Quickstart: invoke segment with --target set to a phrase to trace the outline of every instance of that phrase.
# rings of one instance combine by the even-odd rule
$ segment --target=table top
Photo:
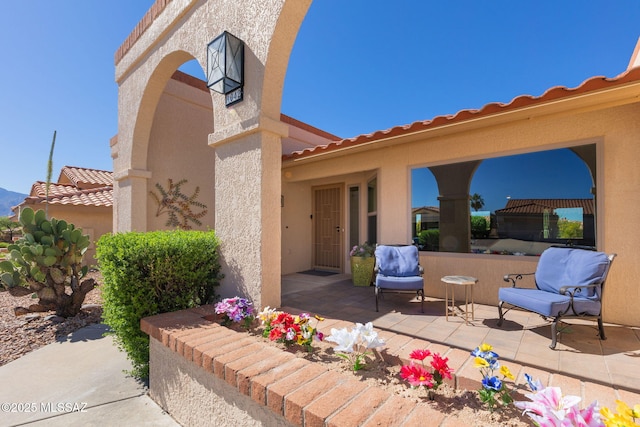
[[[453,276],[445,276],[441,278],[441,281],[445,283],[451,284],[464,285],[471,285],[475,284],[478,280],[477,278],[469,276],[451,275]]]

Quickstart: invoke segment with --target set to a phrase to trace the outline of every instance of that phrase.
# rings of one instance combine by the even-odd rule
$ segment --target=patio
[[[282,277],[282,309],[292,313],[307,311],[334,320],[365,323],[371,321],[376,329],[427,341],[439,347],[470,351],[483,342],[491,344],[504,362],[523,366],[535,377],[547,377],[543,384],[560,386],[565,394],[579,395],[588,403],[597,398],[601,405],[612,404],[618,398],[633,404],[640,403],[640,328],[605,324],[606,340],[599,340],[595,322],[573,320],[559,337],[556,350],[550,350],[550,327],[540,316],[512,309],[505,317],[505,322],[502,328],[496,326],[498,313],[495,306],[475,304],[475,320],[466,325],[464,319],[450,316],[446,322],[444,299],[426,297],[424,305],[424,313],[420,313],[420,302],[410,294],[385,294],[380,304],[380,312],[375,312],[374,287],[355,287],[348,274],[321,276],[297,273]],[[318,327],[323,333],[329,334],[332,321]],[[431,286],[443,286],[439,283],[424,286],[427,295]]]

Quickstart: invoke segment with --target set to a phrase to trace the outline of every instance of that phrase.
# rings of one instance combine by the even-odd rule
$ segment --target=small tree
[[[19,218],[25,235],[14,244],[9,246],[10,259],[0,262],[0,284],[7,288],[11,295],[22,296],[35,292],[40,302],[29,307],[28,311],[42,311],[55,310],[58,316],[69,317],[78,314],[87,293],[95,287],[94,279],[88,279],[80,282],[87,272],[87,267],[81,265],[83,256],[89,245],[89,236],[83,235],[81,230],[63,220],[52,219],[47,221],[45,211],[41,210],[35,212],[30,208],[24,208]],[[66,293],[68,287],[72,292]]]
[[[558,237],[564,239],[570,239],[583,238],[583,227],[581,221],[570,221],[566,219],[560,219],[558,222]]]
[[[473,210],[474,208],[474,211],[478,211],[484,207],[485,203],[482,197],[478,193],[474,193],[470,198],[470,205]]]
[[[7,230],[9,234],[9,240],[12,241],[13,239],[13,234],[14,230],[19,228],[20,227],[20,223],[13,221],[8,217],[4,216],[6,217],[0,217],[0,230]]]

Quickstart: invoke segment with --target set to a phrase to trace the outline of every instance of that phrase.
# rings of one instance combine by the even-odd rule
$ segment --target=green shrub
[[[471,216],[471,234],[473,238],[486,238],[489,234],[489,225],[485,217],[477,216]]]
[[[161,313],[175,311],[215,301],[215,288],[222,278],[218,254],[219,242],[214,232],[188,231],[158,231],[146,233],[105,234],[98,240],[97,257],[103,277],[102,293],[104,322],[109,326],[119,348],[126,352],[133,365],[132,375],[141,378],[148,378],[149,337],[140,330],[140,320],[145,317]]]
[[[430,251],[439,251],[439,229],[430,229],[421,231],[418,235],[419,243],[425,250]]]
[[[0,242],[0,248],[7,248],[10,244],[9,242]]]

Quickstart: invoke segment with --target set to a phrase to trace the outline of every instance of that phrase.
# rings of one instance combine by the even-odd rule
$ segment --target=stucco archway
[[[288,128],[279,121],[283,84],[290,52],[311,0],[239,0],[232,2],[220,0],[157,0],[116,54],[116,80],[119,86],[118,115],[119,120],[117,140],[112,143],[115,183],[114,231],[147,231],[146,199],[148,195],[148,182],[154,172],[147,168],[147,150],[156,107],[166,83],[177,67],[194,57],[201,65],[206,64],[206,44],[225,30],[245,41],[245,78],[244,101],[229,108],[225,108],[223,96],[211,92],[213,132],[207,140],[215,152],[215,229],[222,242],[223,271],[226,276],[221,292],[224,297],[239,294],[250,296],[257,308],[268,305],[277,306],[280,302],[280,237],[281,137],[286,135]]]

